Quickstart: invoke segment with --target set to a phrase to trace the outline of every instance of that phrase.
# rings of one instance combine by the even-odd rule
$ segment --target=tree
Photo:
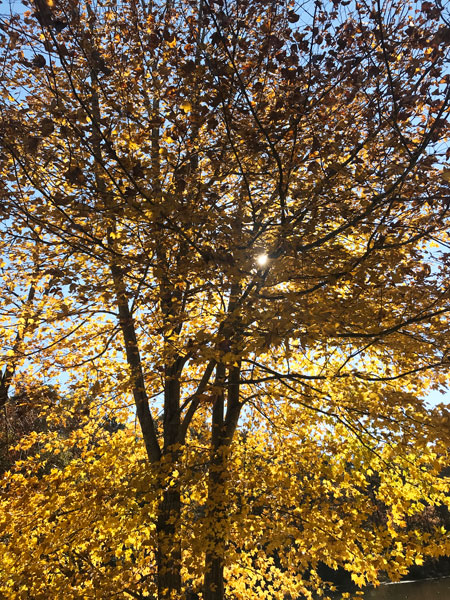
[[[322,535],[285,515],[286,524],[313,542],[299,562],[298,585],[292,582],[291,593],[305,592],[301,573],[322,557],[334,565],[345,563],[359,581],[374,581],[407,510],[419,511],[420,498],[396,496],[412,477],[419,491],[440,466],[435,453],[445,454],[445,428],[423,405],[424,389],[445,385],[447,375],[448,297],[448,155],[445,151],[450,93],[446,49],[450,29],[442,9],[430,3],[316,3],[173,1],[161,4],[35,0],[25,13],[2,18],[2,198],[4,265],[5,390],[19,375],[60,384],[73,399],[70,410],[86,416],[85,441],[77,440],[93,462],[100,460],[88,439],[107,414],[127,423],[131,396],[145,451],[149,499],[140,520],[153,548],[141,556],[157,564],[122,586],[132,596],[142,584],[160,599],[183,597],[188,578],[204,576],[203,600],[223,599],[225,586],[252,570],[265,572],[255,552],[267,552],[281,581],[295,575],[292,534],[260,542],[255,551],[237,543],[229,514],[241,501],[233,493],[248,476],[234,474],[243,447],[238,425],[251,416],[254,438],[268,437],[260,469],[264,476],[296,481],[292,464],[318,462],[338,487],[358,478],[349,463],[384,466],[397,504],[372,557],[366,549],[374,540],[361,494],[343,494],[360,514],[358,533],[361,538],[341,560],[342,538],[331,556],[324,552]],[[400,572],[430,542],[408,539],[408,546],[396,548],[394,572]],[[200,498],[191,540],[185,538],[189,491]],[[331,511],[339,511],[322,484],[320,493]],[[410,466],[411,458],[422,452],[421,469]],[[130,541],[125,561],[137,560]],[[334,438],[336,458],[324,451]],[[202,450],[209,430],[209,460]],[[270,494],[264,494],[267,507],[275,508]],[[128,439],[129,428],[113,438]],[[200,573],[195,552],[203,554]],[[285,481],[292,499],[298,492]],[[319,585],[309,569],[310,586]],[[247,559],[245,570],[232,568]],[[103,562],[93,563],[91,575]]]

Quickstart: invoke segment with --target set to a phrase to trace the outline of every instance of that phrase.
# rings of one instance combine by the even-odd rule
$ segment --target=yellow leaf
[[[363,575],[359,575],[355,573],[351,573],[351,578],[356,585],[360,587],[364,586],[365,582],[365,579]]]
[[[180,106],[183,111],[187,114],[188,113],[192,110],[192,106],[190,102],[188,101],[184,101]]]

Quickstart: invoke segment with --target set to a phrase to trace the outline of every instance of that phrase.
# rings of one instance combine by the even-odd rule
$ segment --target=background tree
[[[11,282],[18,272],[40,292],[39,319],[12,350],[23,377],[30,364],[38,365],[34,377],[63,382],[78,409],[93,423],[113,411],[126,423],[132,396],[151,475],[151,511],[140,516],[143,528],[156,526],[151,542],[157,567],[124,585],[132,596],[138,583],[161,598],[181,598],[191,574],[204,575],[203,599],[223,599],[225,582],[237,591],[249,569],[267,573],[250,551],[247,566],[239,563],[231,522],[233,457],[241,452],[238,421],[251,416],[262,430],[276,429],[266,442],[268,455],[289,454],[273,473],[294,497],[292,486],[282,483],[283,464],[294,482],[294,457],[330,463],[319,440],[310,453],[307,436],[352,440],[336,446],[339,457],[329,476],[348,485],[345,446],[365,448],[385,466],[392,460],[392,479],[404,493],[401,467],[423,450],[424,468],[411,469],[416,482],[438,467],[435,452],[445,453],[445,428],[423,407],[424,388],[446,384],[448,313],[448,182],[445,144],[450,93],[445,52],[450,30],[441,9],[429,3],[407,6],[389,2],[287,4],[283,2],[171,2],[160,4],[37,0],[24,14],[2,18],[2,211],[7,251],[24,248],[22,265],[8,257],[2,269]],[[302,575],[307,560],[313,568],[318,556],[353,570],[359,582],[374,581],[402,521],[401,511],[418,511],[419,498],[393,495],[399,501],[372,557],[367,551],[374,538],[359,521],[360,560],[342,555],[342,543],[327,557],[321,537],[286,519],[311,546],[296,571],[291,535],[275,547],[263,541],[256,551],[280,557],[276,577],[293,594],[306,590]],[[184,515],[199,479],[203,485],[201,526],[187,539]],[[198,474],[187,458],[200,430],[202,440],[210,432],[209,457]],[[410,539],[396,551],[392,572],[399,573],[413,558]],[[7,283],[5,304],[14,324],[13,297],[23,295]],[[202,573],[191,557],[204,551]],[[82,445],[89,452],[89,427]]]

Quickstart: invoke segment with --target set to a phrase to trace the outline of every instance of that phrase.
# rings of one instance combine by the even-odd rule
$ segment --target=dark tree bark
[[[231,444],[238,422],[241,406],[239,399],[240,365],[230,367],[228,372],[227,395],[227,409],[226,416],[224,416],[224,390],[216,399],[213,409],[211,448],[211,454],[206,512],[207,525],[209,533],[208,538],[208,545],[205,557],[205,570],[203,596],[204,600],[224,600],[224,569],[228,527],[228,513],[229,509],[227,496],[228,474],[228,460]],[[219,364],[217,372],[217,383],[223,382],[226,368]]]

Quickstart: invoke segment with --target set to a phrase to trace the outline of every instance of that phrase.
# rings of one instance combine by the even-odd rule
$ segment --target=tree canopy
[[[440,474],[448,459],[448,411],[444,405],[431,410],[424,401],[429,390],[446,388],[449,363],[449,130],[450,82],[448,56],[450,21],[440,3],[383,1],[170,0],[166,2],[33,0],[23,10],[1,17],[0,164],[2,371],[0,385],[0,408],[21,392],[25,409],[35,397],[41,425],[17,442],[22,455],[3,476],[0,521],[0,594],[7,598],[189,598],[196,594],[204,600],[303,597],[328,589],[318,574],[319,563],[347,569],[356,584],[378,583],[381,571],[397,579],[425,556],[448,554],[449,538],[444,528],[425,534],[414,521],[429,506],[447,503],[448,480]]]

